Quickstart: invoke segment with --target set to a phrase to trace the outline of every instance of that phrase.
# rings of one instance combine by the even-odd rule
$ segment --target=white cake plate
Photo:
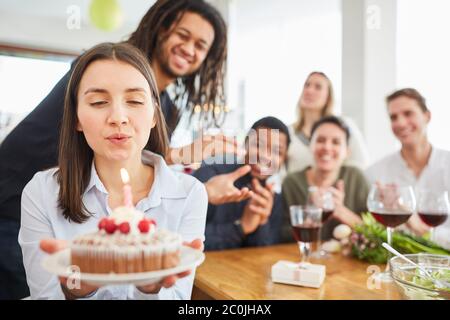
[[[186,246],[182,246],[180,254],[180,263],[174,268],[138,273],[118,274],[114,273],[104,274],[85,273],[75,272],[70,263],[70,249],[65,249],[56,253],[49,255],[43,260],[42,265],[45,270],[58,276],[71,278],[75,280],[77,279],[95,286],[114,285],[132,284],[140,286],[158,282],[167,276],[177,274],[189,270],[193,270],[203,262],[205,258],[204,253]]]

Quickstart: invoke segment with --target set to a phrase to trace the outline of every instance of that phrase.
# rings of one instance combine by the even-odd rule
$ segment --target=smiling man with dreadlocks
[[[184,0],[180,1],[159,1],[149,10],[136,30],[127,41],[139,48],[150,58],[152,67],[155,72],[160,93],[170,84],[175,83],[177,95],[174,101],[178,110],[171,111],[166,116],[169,132],[172,133],[179,119],[179,109],[184,108],[191,113],[196,105],[221,105],[225,104],[224,97],[223,81],[227,48],[227,36],[225,23],[217,10],[203,1],[191,0]]]

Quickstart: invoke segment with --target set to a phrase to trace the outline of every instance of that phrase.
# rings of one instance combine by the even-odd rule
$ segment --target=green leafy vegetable
[[[352,255],[359,259],[374,263],[386,263],[388,258],[388,252],[380,245],[387,240],[386,228],[382,224],[378,223],[370,213],[363,213],[362,216],[363,223],[355,227],[350,239],[351,251]],[[450,251],[443,248],[424,237],[420,237],[401,231],[394,231],[392,235],[392,244],[395,249],[404,254],[426,253],[444,255],[450,255]]]

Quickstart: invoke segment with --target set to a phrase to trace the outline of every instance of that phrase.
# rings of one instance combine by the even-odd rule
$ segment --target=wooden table
[[[299,253],[297,244],[288,244],[267,247],[249,248],[211,252],[207,252],[205,262],[197,269],[192,299],[219,299],[258,300],[263,299],[272,300],[281,299],[285,300],[298,299],[348,299],[352,300],[383,299],[402,299],[400,294],[394,283],[382,284],[376,288],[376,283],[372,281],[373,272],[369,264],[334,253],[329,259],[323,259],[319,262],[326,265],[326,277],[322,286],[318,289],[275,283],[271,281],[271,266],[280,260],[299,261]],[[382,271],[384,266],[379,266]]]

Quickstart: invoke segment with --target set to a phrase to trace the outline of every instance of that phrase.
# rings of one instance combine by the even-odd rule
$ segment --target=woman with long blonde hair
[[[309,148],[311,128],[313,127],[314,123],[323,117],[333,114],[334,103],[333,88],[330,79],[322,72],[314,71],[308,75],[303,88],[302,93],[297,104],[298,117],[295,123],[289,127],[292,142],[289,149],[288,158],[288,172],[293,172],[302,170],[313,164],[313,157]],[[350,129],[351,135],[349,146],[350,153],[344,164],[355,166],[364,169],[368,161],[368,153],[362,135],[360,131],[351,119],[344,117],[344,121]]]

